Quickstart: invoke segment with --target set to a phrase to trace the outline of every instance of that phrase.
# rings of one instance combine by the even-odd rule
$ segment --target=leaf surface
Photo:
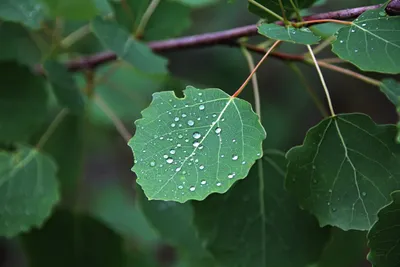
[[[337,34],[337,38],[333,43],[332,51],[341,58],[352,63],[362,70],[393,74],[400,73],[400,38],[398,38],[400,30],[400,16],[387,16],[383,7],[375,10],[370,10],[365,12],[353,22],[351,26],[341,28]]]
[[[21,0],[17,1],[11,0],[2,0],[0,3],[0,18],[6,21],[12,21],[21,23],[31,28],[36,29],[40,29],[41,23],[45,17],[43,6],[38,0]]]
[[[393,125],[377,125],[367,116],[363,114],[344,114],[323,120],[316,126],[310,129],[302,145],[291,149],[287,154],[289,162],[286,180],[286,186],[296,197],[302,207],[316,216],[322,226],[329,225],[336,226],[344,230],[368,230],[376,220],[377,211],[389,202],[390,193],[399,186],[400,176],[400,167],[398,155],[400,147],[393,143],[397,128]]]
[[[382,80],[380,87],[381,90],[393,104],[397,107],[399,107],[400,105],[400,83],[395,80],[390,78],[387,78]]]
[[[48,78],[51,83],[53,91],[57,98],[60,105],[69,109],[72,113],[79,114],[83,113],[85,103],[83,96],[73,76],[67,69],[64,65],[55,61],[48,61],[43,64],[46,73]]]
[[[33,148],[23,146],[19,146],[16,151],[8,152],[0,152],[0,236],[12,237],[22,232],[26,232],[33,227],[39,227],[50,214],[53,207],[59,200],[58,183],[56,176],[56,166],[52,159]]]
[[[276,40],[280,40],[295,43],[308,45],[315,44],[319,42],[320,38],[312,33],[312,31],[307,28],[297,28],[290,26],[286,27],[274,24],[275,23],[267,24],[264,23],[258,26],[258,32],[262,35]]]
[[[111,21],[107,21],[97,18],[91,21],[91,25],[95,35],[96,35],[106,48],[110,49],[116,53],[120,57],[141,71],[154,74],[163,74],[167,73],[167,60],[154,54],[147,45],[135,39],[125,30],[116,23]]]
[[[225,193],[235,181],[246,177],[250,168],[262,153],[261,143],[266,136],[265,131],[261,125],[258,117],[253,111],[249,102],[236,98],[232,98],[220,89],[208,89],[202,90],[189,86],[184,90],[185,98],[179,99],[170,91],[153,94],[153,100],[149,107],[142,112],[143,118],[136,121],[136,133],[129,143],[133,151],[136,161],[132,169],[138,176],[138,182],[149,199],[170,200],[180,202],[184,202],[190,199],[202,200],[213,192]]]
[[[368,256],[368,260],[376,267],[394,267],[398,266],[399,262],[400,246],[399,248],[400,236],[400,229],[398,224],[400,216],[400,191],[394,191],[391,195],[392,199],[391,203],[381,209],[378,214],[378,219],[377,221],[370,230],[368,234],[368,245],[370,249]]]
[[[263,170],[259,170],[260,166],[254,166],[251,170],[248,178],[241,181],[225,195],[213,195],[201,202],[194,202],[195,212],[195,222],[198,227],[200,236],[217,261],[219,266],[224,267],[264,266],[277,267],[283,266],[288,267],[304,267],[313,262],[317,261],[329,236],[329,231],[319,227],[316,219],[307,212],[299,209],[297,202],[284,190],[284,178],[286,162],[283,153],[270,152],[266,151],[262,162],[255,163],[262,164]],[[260,173],[263,173],[264,189],[263,195],[260,196]]]

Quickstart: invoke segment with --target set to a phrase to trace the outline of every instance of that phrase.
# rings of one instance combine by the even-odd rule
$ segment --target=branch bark
[[[237,39],[243,37],[247,37],[257,35],[257,25],[249,25],[227,30],[184,37],[159,41],[149,42],[148,45],[153,51],[157,53],[187,49],[206,47],[216,45],[233,45]],[[114,52],[106,51],[90,56],[77,58],[67,62],[66,65],[69,70],[73,72],[85,69],[93,69],[100,65],[117,59],[117,56]],[[316,14],[304,17],[303,20],[305,21],[325,19],[341,19],[339,20],[351,19],[357,17],[365,11],[379,8],[382,5],[372,5],[370,6],[366,6],[323,13]],[[387,12],[392,15],[400,15],[400,0],[392,0],[386,8]],[[42,65],[36,65],[35,71],[42,74],[44,73]],[[277,22],[277,24],[282,24],[281,22]]]

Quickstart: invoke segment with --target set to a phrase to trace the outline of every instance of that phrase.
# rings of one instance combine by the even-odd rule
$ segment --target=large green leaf
[[[67,0],[69,1],[61,0],[40,0],[45,4],[49,12],[52,17],[62,17],[67,19],[80,20],[91,19],[99,13],[97,9],[96,4],[91,0]]]
[[[150,222],[159,233],[162,238],[176,247],[181,255],[182,261],[191,263],[191,267],[199,266],[200,267],[206,266],[210,267],[214,266],[214,261],[211,255],[203,246],[202,242],[197,235],[197,230],[193,224],[194,214],[193,207],[189,202],[185,203],[179,203],[167,201],[151,201],[146,198],[142,190],[138,187],[139,201],[141,209]]]
[[[0,82],[1,86],[0,95],[0,141],[7,142],[20,141],[25,140],[30,137],[33,133],[37,131],[40,124],[44,122],[48,110],[47,107],[48,95],[43,78],[35,75],[26,67],[20,66],[14,63],[8,62],[0,63]]]
[[[330,240],[324,249],[322,254],[317,264],[316,264],[311,267],[347,267],[362,266],[361,264],[365,261],[367,248],[366,232],[362,231],[344,231],[337,228],[332,228]]]
[[[396,191],[391,194],[392,202],[380,210],[378,214],[378,220],[371,229],[368,234],[368,245],[370,248],[370,252],[368,255],[368,260],[376,267],[395,267],[399,266],[399,260],[400,248],[399,244],[400,236],[399,220],[400,216],[400,191]]]
[[[364,71],[371,71],[395,74],[400,72],[400,38],[398,38],[400,29],[400,16],[387,16],[383,7],[376,10],[370,10],[363,13],[360,17],[353,21],[351,26],[341,28],[338,32],[337,38],[333,43],[332,51],[338,55],[339,57],[352,63]]]
[[[282,13],[279,2],[279,0],[256,0],[256,2],[278,14],[281,15]],[[249,3],[249,11],[261,17],[262,18],[266,18],[271,22],[277,20],[276,18],[270,15],[267,12],[251,3]],[[303,9],[311,6],[317,0],[293,0],[293,2],[296,6],[296,8],[301,9]],[[289,15],[294,12],[294,8],[290,0],[282,0],[282,3],[286,13]]]
[[[290,26],[286,27],[274,24],[275,23],[267,24],[264,23],[258,26],[258,32],[263,35],[272,39],[285,41],[294,43],[310,45],[315,44],[319,42],[320,38],[312,33],[312,31],[307,28],[297,28]]]
[[[47,74],[47,76],[52,86],[53,91],[57,98],[59,104],[64,107],[68,108],[72,113],[79,114],[83,112],[85,106],[83,95],[77,85],[74,77],[63,64],[55,61],[46,61],[43,66]]]
[[[171,38],[179,35],[190,27],[191,23],[190,15],[191,9],[175,0],[161,0],[146,25],[142,38],[147,41]],[[126,30],[132,33],[135,33],[146,10],[151,2],[151,0],[128,0],[113,4],[115,12],[115,17],[119,24],[124,26]]]
[[[97,220],[87,215],[81,214],[74,214],[70,211],[64,210],[57,210],[42,229],[33,231],[21,237],[21,242],[24,248],[30,267],[51,267],[55,266],[62,267],[87,267],[91,266],[102,267],[125,267],[126,256],[124,250],[124,243],[121,237]]]
[[[0,40],[2,40],[0,43],[0,61],[14,61],[31,66],[38,63],[41,59],[42,53],[39,47],[32,38],[35,33],[30,32],[21,25],[16,23],[8,22],[2,22],[0,25]]]
[[[134,66],[136,68],[144,72],[155,74],[163,74],[167,72],[167,60],[152,53],[149,47],[135,39],[125,30],[116,23],[111,21],[106,21],[99,18],[93,19],[91,25],[95,35],[96,35],[106,48],[113,50],[117,55]]]
[[[26,231],[33,227],[39,227],[50,214],[53,207],[59,200],[58,185],[56,177],[56,166],[52,159],[33,148],[22,146],[17,146],[16,151],[8,152],[0,151],[0,236],[5,236],[10,237]]]
[[[286,162],[283,153],[266,152],[262,162],[257,162],[263,166],[253,166],[247,179],[241,181],[225,195],[213,195],[201,202],[195,202],[195,220],[199,230],[199,234],[208,248],[212,253],[221,267],[267,266],[272,267],[304,267],[313,262],[317,261],[329,236],[329,229],[320,228],[316,219],[307,212],[299,209],[296,201],[284,190],[284,178]],[[259,184],[262,178],[264,185]],[[262,186],[264,188],[263,192],[259,190]]]
[[[380,89],[395,106],[398,107],[400,106],[400,83],[395,80],[390,78],[385,78],[387,79],[383,79],[380,85]]]
[[[124,62],[115,62],[110,64],[99,67],[96,71],[97,82],[94,90],[96,93],[114,113],[118,118],[124,121],[129,121],[140,118],[140,111],[144,109],[151,100],[152,93],[159,91],[165,79],[165,76],[156,76],[143,74]],[[110,119],[98,105],[97,101],[91,101],[88,106],[90,118],[94,123],[109,125],[114,125]],[[82,74],[78,74],[77,79],[79,86],[84,86],[85,82]]]
[[[11,0],[2,0],[0,3],[0,18],[7,21],[12,21],[21,23],[31,28],[36,29],[40,29],[41,23],[44,19],[44,12],[43,5],[41,5],[40,0],[17,0],[19,1]]]
[[[322,226],[329,225],[336,226],[344,230],[354,229],[359,230],[368,230],[376,220],[378,210],[389,202],[390,193],[399,187],[400,175],[400,164],[398,156],[400,149],[393,141],[396,134],[396,127],[392,125],[377,126],[368,116],[361,114],[344,114],[325,119],[316,126],[309,130],[303,144],[290,150],[287,155],[289,162],[286,183],[287,188],[296,196],[301,206],[316,216]]]
[[[219,89],[208,89],[202,90],[189,86],[184,90],[185,98],[179,99],[170,91],[153,94],[153,100],[149,107],[142,112],[143,118],[135,122],[137,128],[135,135],[129,142],[134,154],[136,162],[133,167],[138,177],[137,181],[141,186],[149,199],[171,200],[180,202],[184,202],[190,199],[202,200],[213,192],[224,193],[238,180],[246,177],[250,168],[254,164],[255,160],[261,157],[262,149],[261,144],[266,135],[257,115],[253,111],[249,103],[243,100],[231,97]]]

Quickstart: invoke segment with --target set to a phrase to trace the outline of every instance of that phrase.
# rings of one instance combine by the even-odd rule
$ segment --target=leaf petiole
[[[285,20],[284,18],[276,13],[260,4],[254,0],[248,0],[248,2],[254,5],[268,13],[273,16],[279,20],[284,22]]]

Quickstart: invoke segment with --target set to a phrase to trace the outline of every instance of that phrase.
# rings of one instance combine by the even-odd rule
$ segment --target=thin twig
[[[132,135],[127,129],[124,125],[123,123],[113,111],[103,100],[99,95],[95,94],[94,96],[94,100],[95,102],[98,106],[109,118],[113,123],[116,129],[123,139],[127,142],[131,139]]]
[[[254,0],[248,0],[248,2],[256,6],[264,11],[268,13],[276,18],[281,21],[285,21],[285,19],[276,13],[269,9],[265,7],[259,3]]]
[[[249,25],[228,30],[210,33],[196,35],[160,41],[156,41],[148,43],[148,46],[155,52],[159,53],[169,51],[188,49],[193,48],[206,47],[221,44],[232,44],[233,41],[246,36],[253,36],[257,34],[257,25]],[[66,63],[67,67],[70,71],[78,71],[82,69],[93,68],[110,61],[117,59],[117,55],[113,52],[107,51],[90,56],[77,58]],[[358,16],[366,11],[379,8],[382,5],[374,5],[323,13],[303,17],[303,21],[323,19],[350,19]],[[41,64],[35,66],[35,71],[40,74],[45,73]],[[399,10],[397,14],[400,14],[400,2],[399,4],[391,6],[392,10]],[[282,22],[277,22],[277,24],[282,24]]]
[[[330,96],[329,91],[326,84],[325,80],[319,66],[317,59],[316,59],[314,54],[310,45],[306,45],[308,49],[315,66],[321,81],[325,94],[327,98],[328,104],[330,111],[331,114],[334,118],[335,114]]]
[[[241,93],[257,70],[266,59],[268,56],[273,50],[281,41],[278,40],[269,48],[265,54],[254,68],[248,77],[241,86],[232,96],[232,97],[236,97]]]
[[[86,24],[70,34],[62,40],[60,44],[62,48],[66,49],[68,48],[81,39],[89,34],[91,31],[89,24]]]
[[[159,4],[160,2],[160,0],[152,0],[149,5],[142,17],[138,26],[136,30],[135,35],[137,38],[141,38],[143,36],[144,32],[145,29],[152,15]]]
[[[70,111],[66,108],[63,108],[56,116],[50,124],[46,131],[44,133],[39,140],[36,145],[37,150],[40,150],[45,144],[52,135],[59,125],[63,120],[68,113]]]
[[[335,40],[336,37],[334,36],[330,36],[318,45],[314,47],[313,51],[314,55],[316,55],[324,49],[330,45],[331,45],[332,41]]]

